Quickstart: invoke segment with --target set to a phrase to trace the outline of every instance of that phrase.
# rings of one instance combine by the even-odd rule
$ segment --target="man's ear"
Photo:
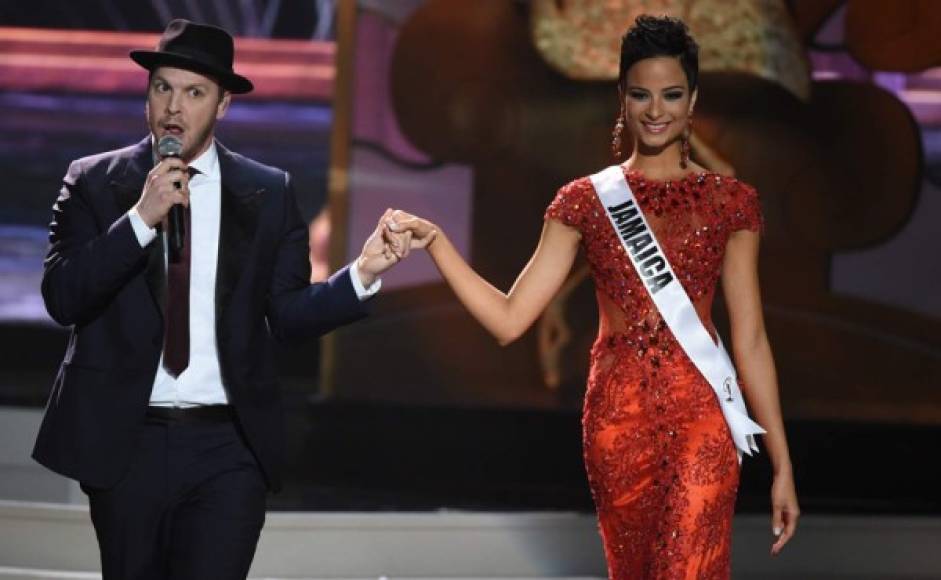
[[[228,109],[229,105],[231,101],[231,92],[227,90],[224,90],[222,95],[217,106],[216,120],[222,119],[225,115]]]

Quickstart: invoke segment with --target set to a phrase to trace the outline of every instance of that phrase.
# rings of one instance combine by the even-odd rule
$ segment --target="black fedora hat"
[[[223,88],[237,94],[250,92],[253,88],[251,81],[233,71],[234,44],[231,35],[220,27],[190,22],[184,19],[175,19],[168,24],[155,50],[132,50],[129,55],[134,62],[151,71],[158,67],[165,66],[190,70],[216,78]]]

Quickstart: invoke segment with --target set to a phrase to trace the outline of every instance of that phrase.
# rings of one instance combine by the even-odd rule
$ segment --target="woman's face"
[[[627,71],[626,85],[623,89],[625,123],[637,140],[637,146],[655,153],[680,139],[686,126],[696,100],[696,92],[690,93],[687,78],[677,57],[664,56],[644,59],[637,62]]]

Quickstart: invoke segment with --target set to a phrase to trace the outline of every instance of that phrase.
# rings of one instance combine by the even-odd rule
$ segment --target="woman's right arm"
[[[428,240],[426,248],[445,280],[465,307],[503,346],[518,338],[533,324],[565,281],[577,254],[580,235],[577,230],[552,219],[546,220],[535,252],[508,293],[504,293],[490,284],[470,267],[443,232],[429,221],[398,211],[392,215],[389,228],[393,233],[411,232],[416,240]]]

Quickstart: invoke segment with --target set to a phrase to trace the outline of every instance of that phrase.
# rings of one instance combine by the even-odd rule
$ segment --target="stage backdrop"
[[[655,8],[687,19],[703,48],[703,66],[696,118],[697,136],[739,177],[759,188],[766,222],[760,261],[767,321],[779,368],[787,418],[939,424],[941,420],[941,304],[935,291],[941,276],[930,249],[941,241],[929,224],[938,211],[935,176],[941,88],[936,70],[925,70],[926,63],[941,64],[935,45],[893,39],[893,29],[923,34],[933,21],[920,19],[915,31],[888,24],[878,2],[810,4],[754,1],[662,0]],[[423,2],[360,2],[341,18],[330,189],[334,220],[334,266],[351,259],[385,207],[401,207],[439,222],[478,271],[501,289],[508,289],[534,249],[545,208],[560,186],[611,162],[607,149],[617,105],[613,66],[619,34],[647,2],[530,2],[430,0]],[[373,318],[337,333],[330,347],[324,382],[336,398],[424,405],[578,409],[597,320],[593,292],[581,265],[537,326],[508,348],[501,348],[467,314],[440,281],[426,257],[419,255],[388,276]],[[895,42],[892,57],[873,62],[872,43]],[[574,49],[600,55],[597,61],[567,58]],[[715,320],[726,319],[719,299]]]

